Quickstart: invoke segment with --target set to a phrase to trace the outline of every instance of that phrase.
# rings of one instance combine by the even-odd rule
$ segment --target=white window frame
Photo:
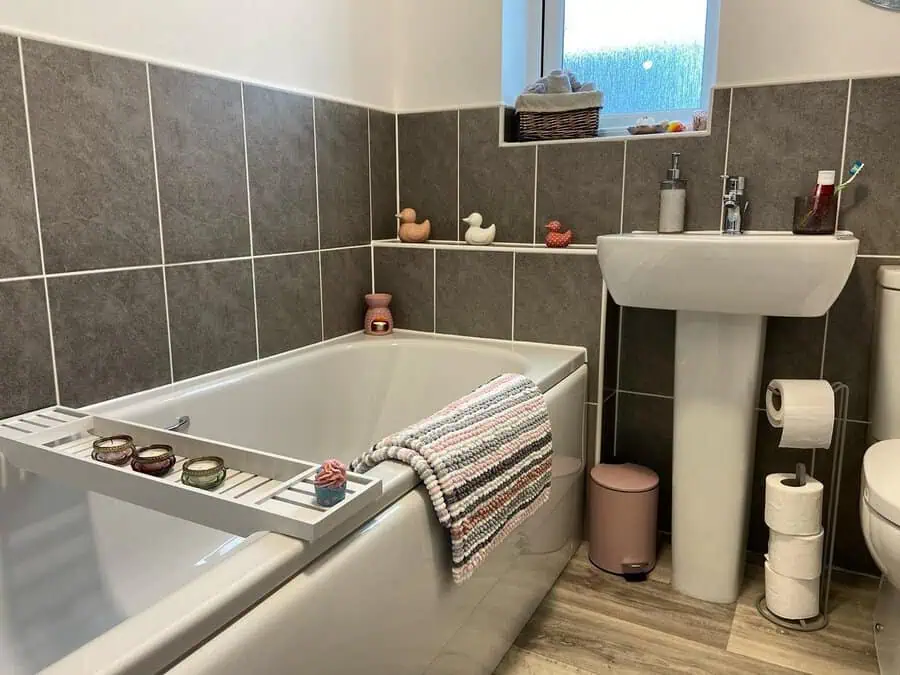
[[[542,76],[553,70],[562,68],[564,42],[565,0],[543,0],[544,4],[542,65]],[[707,9],[704,51],[703,77],[701,85],[701,109],[709,110],[711,90],[715,82],[720,10],[720,0],[707,0]],[[674,109],[661,111],[646,111],[624,114],[600,114],[600,128],[608,132],[623,132],[627,127],[635,124],[639,117],[650,116],[657,120],[678,120],[689,122],[696,109]],[[596,83],[601,90],[603,83]]]

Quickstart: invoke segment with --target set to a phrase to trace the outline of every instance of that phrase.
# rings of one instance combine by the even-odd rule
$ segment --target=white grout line
[[[22,38],[18,36],[17,41],[25,118],[34,202],[35,214],[42,274],[45,294],[45,299],[51,355],[51,363],[53,374],[56,405],[60,404],[60,391],[55,350],[55,343],[50,303],[48,282],[46,272],[45,258],[36,180],[36,176],[27,89],[22,42]]]
[[[840,170],[838,176],[837,183],[839,186],[846,174],[846,158],[849,126],[852,96],[852,88],[853,80],[849,78],[848,85],[847,100],[845,114]],[[842,204],[843,191],[839,191],[838,193],[835,229],[840,230],[841,203]]]
[[[871,259],[886,259],[893,260],[900,259],[900,255],[892,255],[870,254],[858,254],[856,258]]]
[[[44,274],[37,274],[35,275],[30,275],[15,277],[0,278],[0,284],[14,282],[18,282],[35,280],[39,280],[44,278]]]
[[[436,318],[437,314],[436,310],[437,304],[436,288],[437,288],[436,280],[437,270],[437,248],[432,249],[433,257],[433,289],[432,287],[433,295],[433,333],[437,333],[437,325]]]
[[[617,346],[616,381],[616,394],[620,393],[622,355],[624,307],[620,306],[619,311]],[[614,420],[615,428],[615,432],[613,436],[613,457],[617,456],[618,429],[619,413],[620,407],[618,397],[617,399]]]
[[[317,230],[317,248],[319,283],[320,307],[320,327],[321,331],[320,338],[323,342],[325,338],[324,323],[324,303],[321,242],[321,226],[319,196],[318,158],[317,139],[316,110],[316,99],[313,97],[313,122],[314,144],[314,155],[316,206]]]
[[[251,260],[251,256],[236,256],[226,258],[194,260],[171,263],[165,263],[167,268],[185,267],[190,266],[208,264],[213,264],[227,262],[247,261]],[[133,267],[131,268],[123,268],[126,269],[140,269],[140,267]]]
[[[511,314],[511,327],[510,340],[515,342],[515,314],[516,292],[516,252],[513,250],[512,257],[512,291]]]
[[[729,90],[729,109],[726,130],[726,139],[723,175],[721,182],[720,196],[724,195],[725,187],[725,178],[728,174],[728,170],[730,151],[730,143],[733,106],[734,87]],[[722,230],[724,226],[724,199],[720,199],[720,206],[719,229]]]
[[[394,117],[395,144],[395,181],[396,203],[396,209],[395,213],[399,213],[401,208],[400,203],[400,169],[399,146],[399,115],[395,114]],[[395,222],[397,222],[396,236],[399,236],[399,219]]]
[[[625,204],[626,188],[627,154],[628,141],[624,141],[623,144],[623,157],[622,180],[621,192],[620,211],[620,234],[624,232],[624,222]]]
[[[260,350],[258,308],[256,284],[255,269],[252,214],[249,166],[249,152],[247,138],[247,132],[244,89],[244,83],[240,82],[243,141],[244,150],[248,221],[250,248],[251,280],[252,284],[253,304],[254,321],[256,352],[256,359],[260,359]]]
[[[163,268],[163,264],[157,264],[118,267],[89,269],[67,272],[49,273],[44,276],[49,278],[60,278],[87,275],[102,274],[118,272],[157,269]],[[194,263],[175,263],[167,265],[170,267]],[[205,262],[218,262],[216,261],[202,261]]]
[[[371,147],[372,143],[371,126],[371,111],[367,109],[367,128],[368,170],[369,206],[369,226],[370,234],[369,238],[370,258],[371,286],[371,292],[375,294],[375,272],[374,247],[370,244],[373,240],[373,205],[372,182],[372,170]]]
[[[534,177],[534,192],[533,215],[533,244],[537,244],[537,219],[538,213],[537,209],[538,199],[538,168],[539,164],[538,153],[538,146],[535,146]]]
[[[317,252],[317,249],[308,249],[310,250],[298,251],[292,251],[276,253],[260,254],[256,254],[252,257],[256,259],[262,259],[291,256],[313,254]]]
[[[827,338],[830,319],[830,311],[825,313],[825,324],[823,334],[823,341],[819,375],[819,379],[824,379],[825,364],[826,358]]]
[[[164,305],[166,317],[167,344],[169,360],[170,382],[174,382],[174,364],[171,334],[171,324],[168,298],[167,277],[165,262],[165,253],[160,191],[159,186],[157,153],[156,149],[155,126],[152,104],[152,94],[149,63],[146,63],[146,72],[152,151],[158,220],[162,269],[162,274],[164,298]]]
[[[457,240],[460,241],[463,239],[461,228],[461,169],[460,165],[461,161],[461,111],[457,109],[457,162],[457,184],[456,197],[457,209],[456,218]]]
[[[670,400],[674,400],[674,395],[664,395],[646,392],[642,392],[627,390],[620,390],[619,393],[654,398]]]

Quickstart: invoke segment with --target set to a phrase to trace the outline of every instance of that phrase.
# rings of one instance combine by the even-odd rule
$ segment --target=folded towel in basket
[[[363,472],[383,461],[393,459],[410,465],[425,484],[440,523],[450,531],[453,579],[459,584],[470,577],[491,551],[549,498],[551,481],[552,441],[548,410],[540,390],[531,380],[516,374],[504,374],[490,381],[427,418],[383,439],[351,463],[351,471]]]

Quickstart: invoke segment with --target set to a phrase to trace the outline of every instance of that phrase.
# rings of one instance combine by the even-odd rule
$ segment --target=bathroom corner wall
[[[769,318],[762,384],[774,377],[824,378],[847,383],[852,389],[847,447],[840,493],[836,564],[855,571],[876,572],[863,541],[858,518],[859,480],[868,427],[869,352],[874,324],[875,274],[879,264],[892,264],[900,254],[900,235],[893,223],[900,208],[900,197],[893,188],[900,179],[900,114],[894,102],[900,98],[900,77],[830,81],[715,90],[710,136],[677,138],[637,138],[595,142],[497,147],[497,108],[451,110],[398,116],[400,204],[416,208],[432,220],[435,239],[461,240],[459,217],[477,209],[498,226],[497,241],[529,244],[542,241],[541,225],[554,218],[574,227],[577,243],[593,243],[596,235],[656,227],[659,183],[672,151],[680,152],[689,187],[688,228],[708,229],[720,226],[721,173],[747,175],[751,229],[790,230],[793,196],[807,193],[821,168],[845,169],[857,158],[867,164],[864,174],[843,194],[839,228],[853,230],[861,240],[860,255],[844,293],[825,318]],[[375,248],[376,288],[395,293],[398,326],[421,330],[585,345],[595,355],[599,333],[599,272],[594,257],[563,254]],[[603,459],[634,462],[653,467],[662,477],[660,529],[671,527],[671,475],[675,313],[609,305],[602,400],[588,405],[603,405]],[[761,552],[767,549],[767,531],[762,518],[763,478],[770,472],[792,470],[796,461],[804,461],[830,486],[832,453],[778,450],[777,438],[760,413],[748,548]]]
[[[0,34],[0,306],[5,322],[0,331],[0,417],[58,403],[79,406],[220,369],[358,330],[364,305],[362,295],[372,289],[370,238],[385,222],[370,213],[393,210],[394,115],[221,78]]]

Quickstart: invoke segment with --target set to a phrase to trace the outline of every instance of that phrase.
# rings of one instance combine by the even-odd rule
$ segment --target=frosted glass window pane
[[[636,113],[701,107],[707,0],[565,0],[565,15],[563,67],[576,73],[582,81],[594,82],[605,94],[604,113]]]

